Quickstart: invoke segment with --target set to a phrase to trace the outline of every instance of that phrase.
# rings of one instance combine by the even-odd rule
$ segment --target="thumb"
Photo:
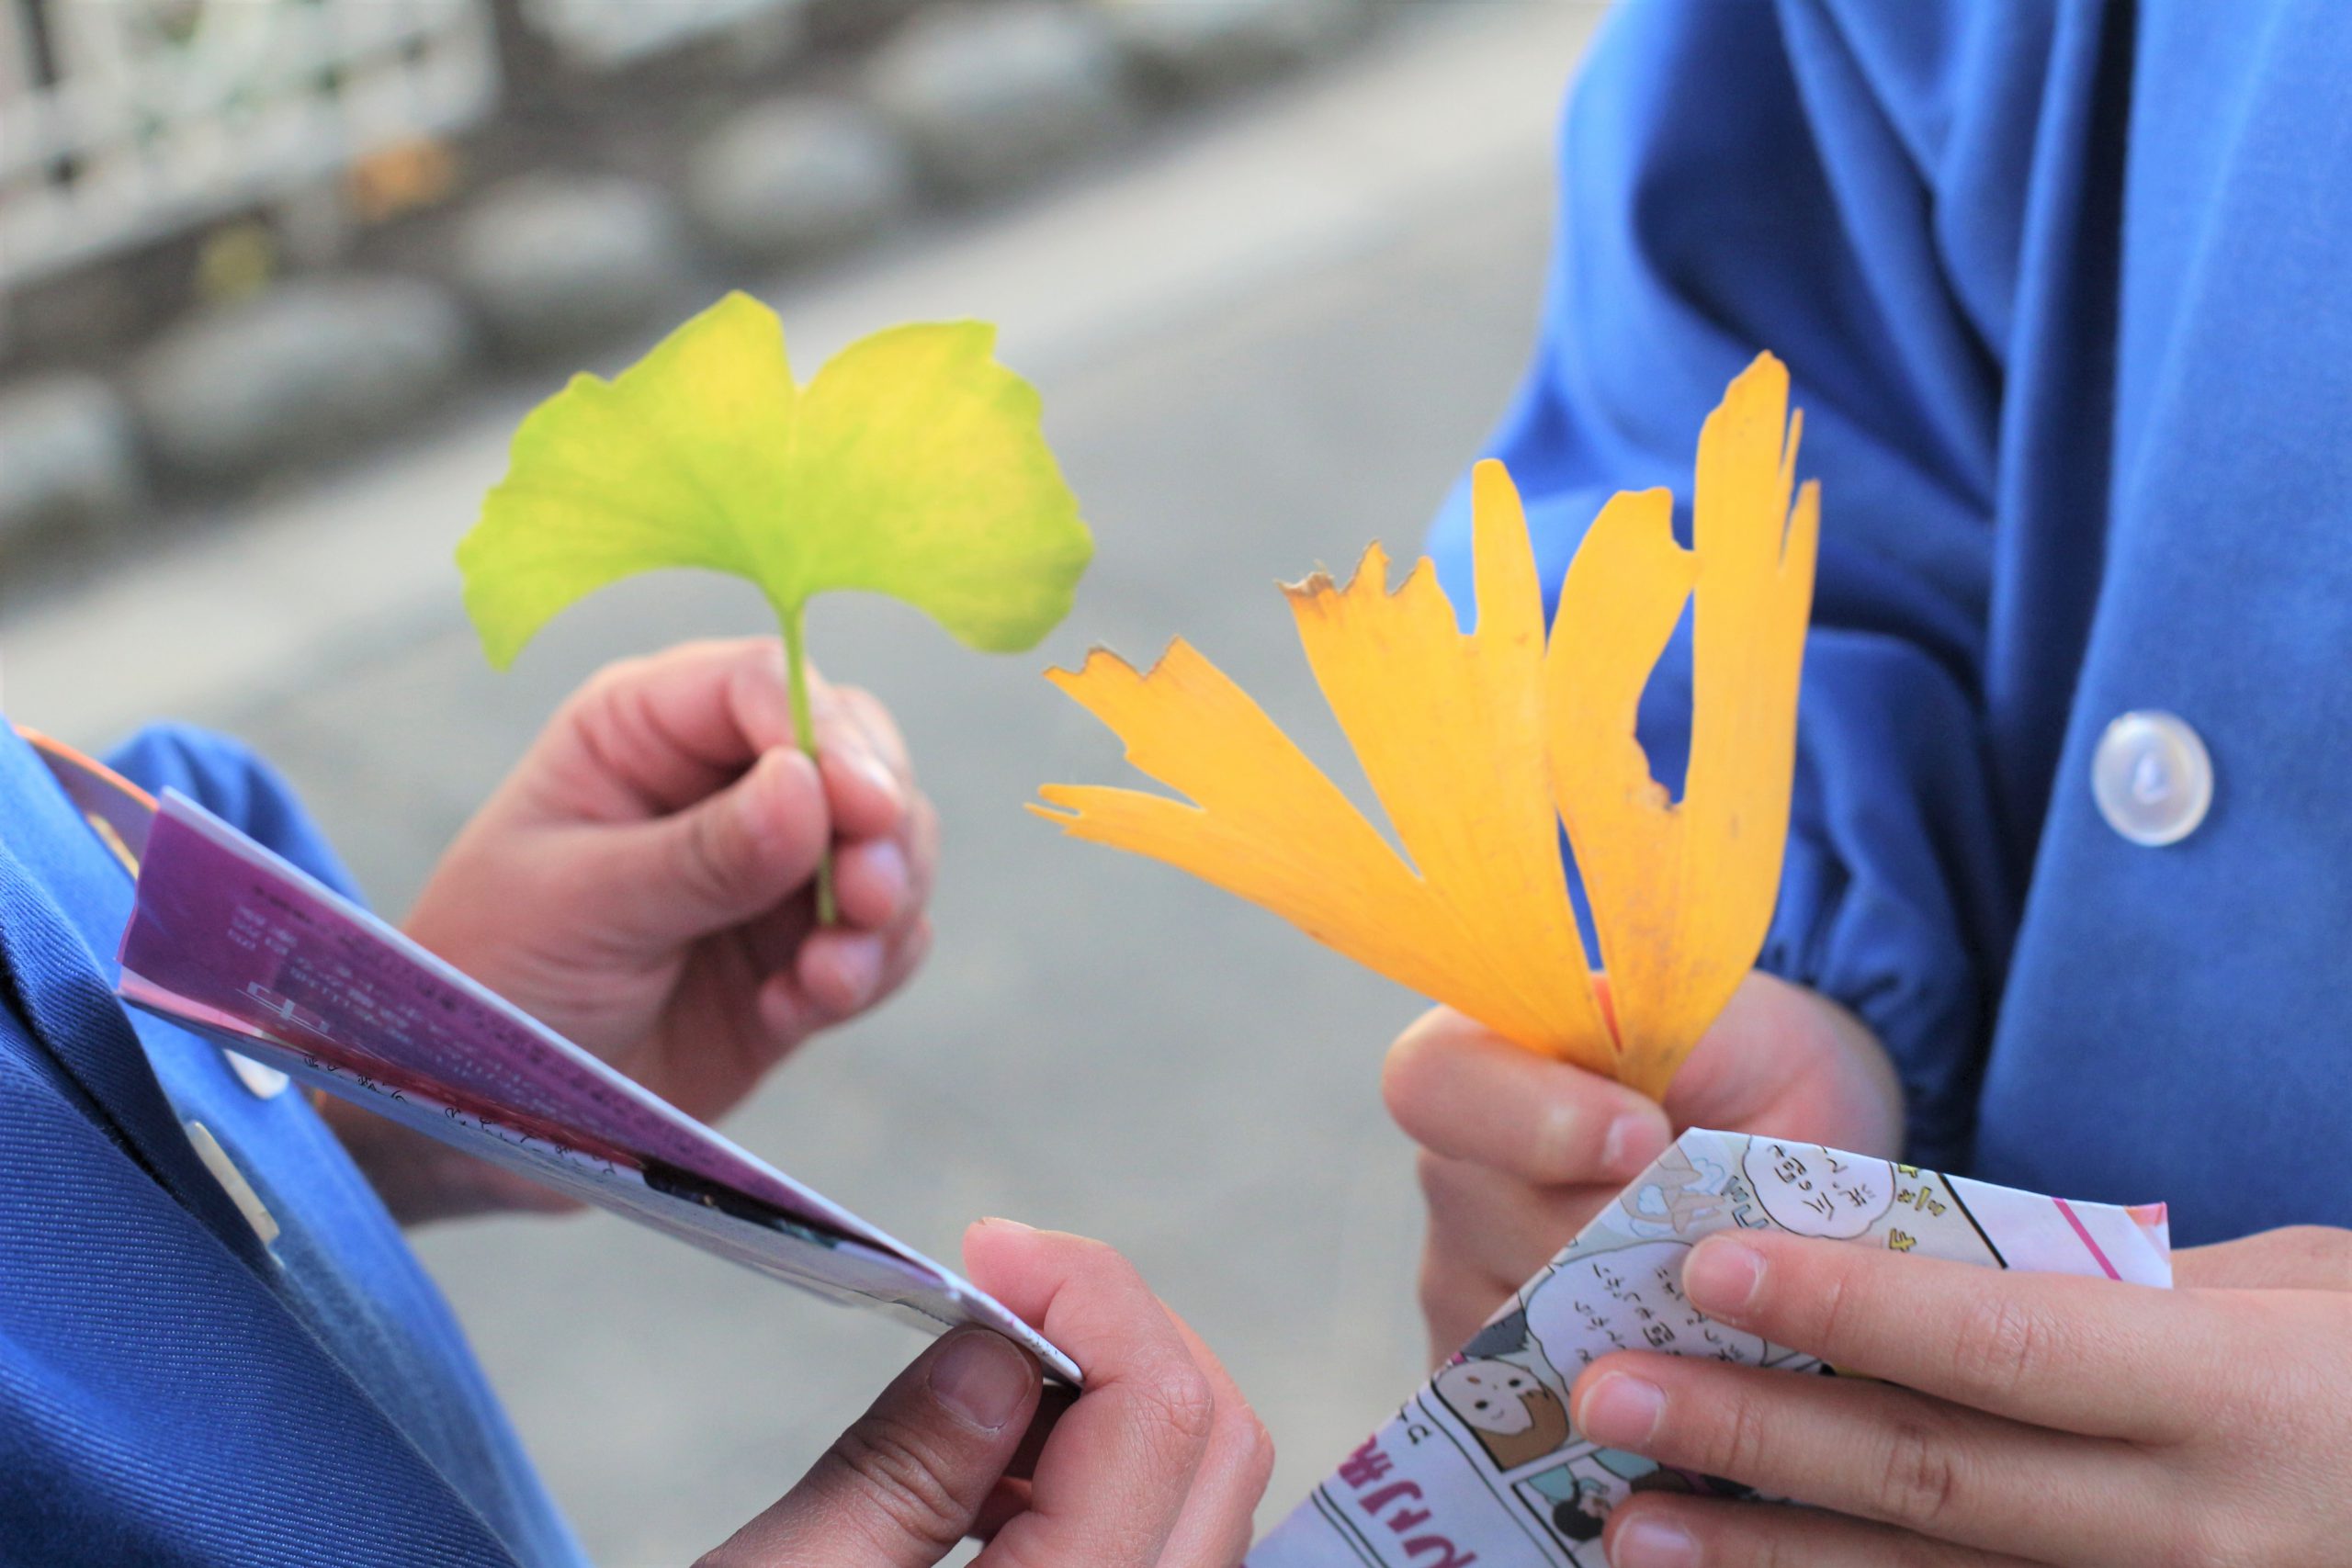
[[[1400,1128],[1432,1155],[1502,1171],[1523,1182],[1542,1187],[1621,1184],[1648,1165],[1671,1139],[1672,1132],[1659,1108],[1631,1089],[1566,1063],[1511,1043],[1470,1019],[1442,1006],[1422,1016],[1393,1044],[1384,1067],[1383,1097]]]
[[[1871,1154],[1900,1145],[1902,1097],[1891,1062],[1866,1026],[1846,1010],[1818,994],[1759,971],[1749,973],[1669,1085],[1664,1105],[1676,1126],[1755,1131]]]
[[[1041,1381],[1035,1361],[1008,1340],[985,1329],[967,1328],[949,1335],[910,1365],[785,1496],[700,1562],[698,1568],[932,1568],[966,1536],[1015,1453],[1039,1398]]]
[[[648,821],[582,829],[581,843],[594,846],[576,862],[587,882],[618,896],[611,922],[628,934],[657,942],[684,942],[744,921],[775,906],[809,879],[831,838],[830,819],[817,767],[806,755],[787,746],[765,751],[736,782],[685,808]]]

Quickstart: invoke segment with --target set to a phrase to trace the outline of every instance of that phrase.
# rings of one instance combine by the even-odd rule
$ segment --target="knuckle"
[[[642,684],[647,661],[637,656],[606,662],[583,682],[567,705],[583,725],[607,736],[626,728],[634,721],[634,694]]]
[[[607,661],[595,671],[582,688],[583,694],[609,700],[636,687],[649,669],[650,660],[642,656],[629,656]]]
[[[729,802],[713,802],[694,812],[686,827],[683,872],[693,891],[711,902],[729,900],[744,890],[754,863],[738,834],[737,818]]]
[[[1889,1436],[1876,1486],[1872,1511],[1885,1520],[1917,1529],[1931,1529],[1951,1519],[1962,1509],[1962,1472],[1957,1446],[1950,1435],[1917,1419],[1901,1418]]]
[[[1813,1325],[1807,1338],[1815,1348],[1834,1360],[1849,1324],[1852,1305],[1851,1286],[1843,1268],[1826,1269],[1811,1294],[1813,1301]]]
[[[1733,1396],[1719,1407],[1703,1430],[1697,1444],[1699,1467],[1710,1473],[1736,1481],[1758,1474],[1759,1464],[1771,1451],[1765,1416],[1758,1402],[1744,1392]]]
[[[820,1463],[835,1469],[861,1504],[856,1516],[865,1531],[910,1540],[944,1552],[962,1538],[967,1511],[952,1486],[941,1478],[932,1457],[911,1431],[888,1417],[870,1417],[851,1427]]]
[[[2035,1381],[2047,1354],[2041,1320],[2033,1311],[2004,1292],[1994,1291],[1965,1309],[1953,1335],[1949,1353],[1951,1375],[1962,1389],[1994,1399],[2004,1399]]]
[[[628,657],[611,661],[599,668],[568,700],[563,712],[593,759],[608,773],[626,773],[624,760],[638,753],[659,753],[672,748],[655,696],[661,660],[690,650],[674,649],[665,655]]]
[[[1165,1434],[1171,1446],[1196,1456],[1206,1449],[1217,1420],[1217,1401],[1208,1378],[1196,1367],[1187,1362],[1167,1368],[1137,1389],[1151,1427]]]
[[[1264,1425],[1245,1404],[1221,1405],[1216,1416],[1217,1430],[1204,1459],[1204,1471],[1227,1480],[1230,1485],[1246,1494],[1245,1507],[1261,1499],[1271,1482],[1275,1457],[1273,1442]]]

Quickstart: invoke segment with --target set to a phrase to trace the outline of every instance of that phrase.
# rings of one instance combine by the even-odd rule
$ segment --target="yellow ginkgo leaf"
[[[1466,636],[1426,559],[1393,595],[1385,588],[1387,558],[1374,545],[1345,590],[1322,574],[1286,590],[1315,671],[1413,863],[1408,866],[1346,798],[1240,689],[1181,640],[1147,676],[1098,649],[1080,671],[1048,676],[1125,739],[1130,762],[1193,803],[1123,789],[1047,784],[1041,793],[1070,834],[1160,858],[1275,912],[1337,950],[1521,1042],[1607,1072],[1613,1056],[1567,897],[1544,755],[1542,599],[1525,522],[1499,467],[1482,474],[1475,540],[1478,626]]]
[[[1522,1043],[1659,1094],[1758,953],[1773,904],[1789,809],[1797,672],[1811,591],[1818,504],[1809,485],[1790,511],[1797,428],[1787,418],[1787,373],[1768,355],[1737,378],[1701,434],[1692,550],[1675,544],[1667,491],[1625,492],[1605,505],[1570,566],[1547,649],[1534,559],[1520,498],[1501,463],[1480,463],[1472,481],[1476,626],[1465,635],[1426,559],[1389,593],[1386,556],[1374,545],[1344,590],[1321,574],[1287,591],[1310,664],[1405,850],[1404,859],[1240,689],[1180,639],[1148,675],[1099,649],[1080,671],[1048,676],[1123,738],[1130,762],[1188,800],[1114,788],[1047,784],[1039,811],[1074,835],[1164,860],[1280,914],[1325,943]],[[1634,734],[1638,699],[1687,602],[1694,601],[1695,716],[1685,801],[1670,803]],[[1611,986],[1605,1008],[1578,935],[1557,843],[1563,821],[1589,896]]]
[[[1808,483],[1791,506],[1801,416],[1789,418],[1787,370],[1767,355],[1738,376],[1702,429],[1694,491],[1693,549],[1685,552],[1672,540],[1670,496],[1661,490],[1615,496],[1579,548],[1563,584],[1546,657],[1553,787],[1593,914],[1622,1053],[1618,1077],[1657,1097],[1757,958],[1775,905],[1790,807],[1798,681],[1817,546],[1818,487]],[[1670,804],[1633,733],[1638,699],[1682,609],[1694,592],[1692,728],[1683,800]]]

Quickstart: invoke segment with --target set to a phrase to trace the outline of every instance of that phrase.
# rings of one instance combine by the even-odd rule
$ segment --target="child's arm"
[[[2311,1227],[2180,1254],[2175,1292],[2058,1276],[2013,1273],[1769,1233],[1728,1233],[1700,1243],[1685,1269],[1686,1294],[1710,1314],[1860,1376],[1835,1380],[1642,1354],[1611,1355],[1589,1367],[1571,1391],[1576,1427],[1592,1440],[1815,1506],[1816,1511],[1638,1495],[1615,1512],[1605,1540],[1613,1568],[1756,1568],[1799,1562],[1815,1568],[1913,1563],[1946,1568],[2003,1568],[2015,1563],[2269,1565],[2341,1563],[2352,1530],[2352,1233]]]
[[[1485,1319],[1688,1126],[1756,1132],[1891,1156],[1899,1152],[1904,1107],[1893,1067],[1869,1031],[1838,1005],[1769,975],[1751,975],[1675,1079],[1662,1108],[1623,1086],[1509,1043],[1446,1008],[1427,1013],[1391,1047],[1383,1084],[1386,1101],[1401,1127],[1421,1145],[1419,1169],[1430,1214],[1419,1292],[1436,1360],[1452,1354]]]
[[[406,923],[414,939],[692,1114],[708,1120],[733,1107],[796,1043],[888,997],[919,964],[931,934],[923,911],[935,857],[937,818],[914,786],[904,747],[887,712],[865,693],[817,684],[818,765],[796,750],[779,643],[770,638],[695,644],[609,667],[572,695],[443,857]],[[330,1120],[403,1222],[492,1207],[563,1207],[543,1190],[360,1112],[333,1109]],[[841,922],[817,928],[810,890],[813,869],[831,845]]]

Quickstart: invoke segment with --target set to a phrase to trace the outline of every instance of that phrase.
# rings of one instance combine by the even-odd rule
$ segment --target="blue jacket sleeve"
[[[1660,484],[1676,491],[1684,540],[1697,430],[1727,382],[1761,349],[1787,361],[1805,420],[1800,471],[1822,480],[1824,518],[1815,621],[1804,664],[1796,793],[1785,879],[1762,964],[1853,1009],[1894,1053],[1909,1094],[1912,1145],[1922,1162],[1962,1163],[2014,903],[1996,820],[1982,707],[2001,376],[1995,351],[2015,285],[2017,179],[2050,19],[2037,7],[1876,6],[1846,17],[1827,4],[1634,0],[1606,24],[1570,99],[1563,130],[1560,230],[1534,365],[1488,450],[1507,462],[1526,498],[1544,580],[1554,590],[1585,529],[1610,491]],[[1688,747],[1688,617],[1645,697],[1640,730],[1658,777],[1677,789]],[[1431,547],[1457,604],[1469,593],[1466,485],[1436,522]]]

